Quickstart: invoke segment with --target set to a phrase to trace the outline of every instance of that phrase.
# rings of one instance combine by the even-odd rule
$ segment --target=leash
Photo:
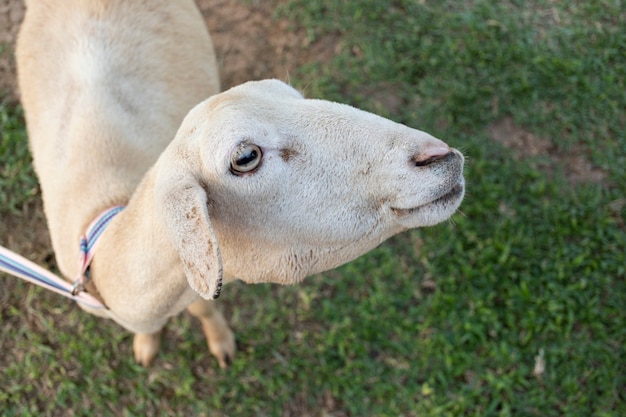
[[[80,238],[80,253],[79,257],[80,271],[73,284],[19,255],[5,248],[0,245],[0,270],[45,288],[94,309],[107,309],[105,305],[93,296],[84,291],[86,283],[90,280],[89,267],[94,255],[98,240],[112,219],[123,210],[125,206],[117,206],[107,210],[97,217],[89,226],[86,233]]]

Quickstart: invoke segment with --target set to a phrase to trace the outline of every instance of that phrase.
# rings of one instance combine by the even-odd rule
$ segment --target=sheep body
[[[464,188],[462,155],[434,137],[346,105],[303,98],[299,92],[277,80],[249,82],[220,94],[213,46],[200,15],[191,0],[130,2],[120,0],[51,2],[29,2],[17,45],[18,77],[36,171],[41,184],[45,212],[59,269],[67,278],[76,276],[77,240],[94,217],[112,205],[127,205],[103,234],[91,268],[93,283],[109,309],[101,313],[135,333],[134,350],[137,361],[149,365],[158,349],[159,333],[168,318],[186,309],[201,320],[210,350],[224,367],[234,355],[234,335],[211,300],[218,296],[223,284],[230,281],[294,283],[311,274],[334,268],[372,249],[387,238],[406,229],[436,224],[448,218],[461,203]]]

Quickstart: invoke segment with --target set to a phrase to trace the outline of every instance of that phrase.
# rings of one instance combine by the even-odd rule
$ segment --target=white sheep
[[[238,278],[249,283],[268,282],[290,284],[352,260],[402,230],[437,224],[455,213],[464,195],[463,155],[428,134],[342,104],[304,98],[295,89],[277,80],[250,82],[218,94],[218,76],[212,44],[201,17],[192,0],[112,1],[41,1],[29,2],[17,45],[18,77],[36,171],[40,180],[46,216],[59,269],[69,279],[77,274],[78,241],[93,218],[114,204],[127,206],[104,231],[91,268],[92,292],[97,292],[109,310],[86,310],[110,318],[135,334],[134,353],[137,361],[148,366],[158,350],[159,333],[168,318],[186,309],[202,323],[210,349],[222,367],[227,366],[235,351],[234,335],[212,300],[224,284]]]

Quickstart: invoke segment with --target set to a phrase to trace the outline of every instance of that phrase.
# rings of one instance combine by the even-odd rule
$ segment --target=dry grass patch
[[[568,182],[573,185],[580,184],[595,184],[605,186],[609,174],[603,169],[593,165],[588,158],[589,152],[585,150],[583,144],[577,144],[565,149],[556,146],[550,139],[538,136],[520,126],[510,117],[506,117],[486,127],[491,139],[513,151],[515,159],[527,159],[539,157],[545,157],[538,162],[538,167],[543,171],[552,176],[558,171],[563,172]]]

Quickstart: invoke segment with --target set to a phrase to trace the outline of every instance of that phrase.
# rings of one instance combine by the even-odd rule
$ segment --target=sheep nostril
[[[444,158],[452,152],[450,148],[438,147],[436,148],[431,148],[422,153],[414,156],[412,160],[415,166],[421,167],[429,165]]]

